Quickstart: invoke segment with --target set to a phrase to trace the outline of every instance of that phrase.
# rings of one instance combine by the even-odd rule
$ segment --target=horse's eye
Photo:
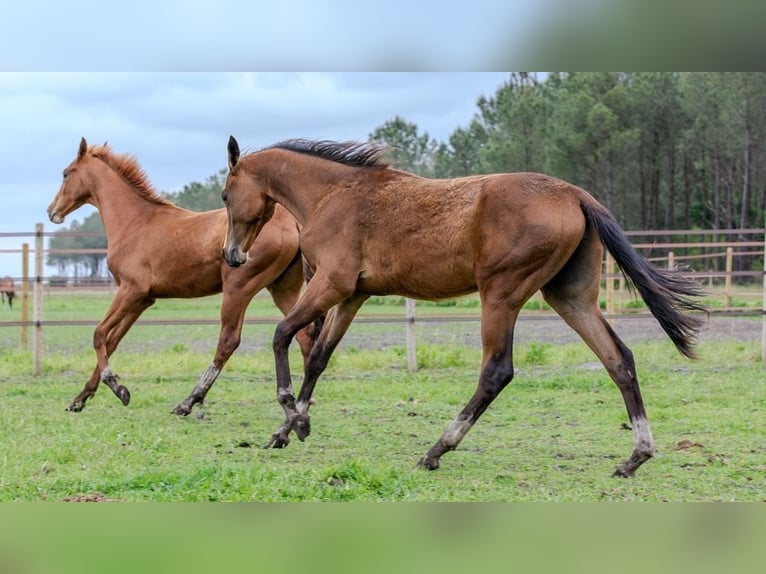
[[[227,191],[224,189],[221,194],[221,198],[224,204],[227,204],[228,196]]]

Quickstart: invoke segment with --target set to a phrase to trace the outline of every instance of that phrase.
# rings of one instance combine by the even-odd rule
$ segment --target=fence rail
[[[633,242],[633,246],[655,265],[673,267],[679,262],[689,263],[693,269],[689,274],[713,287],[716,282],[723,281],[723,306],[711,310],[712,315],[749,316],[763,315],[762,360],[766,363],[766,247],[766,228],[751,229],[630,231],[626,233]],[[43,328],[63,326],[96,326],[98,320],[45,321],[42,316],[43,300],[46,292],[66,293],[87,290],[101,291],[116,288],[109,277],[90,278],[59,276],[44,276],[43,271],[43,259],[45,255],[57,254],[78,255],[106,255],[107,249],[44,249],[43,240],[47,237],[98,237],[104,234],[85,232],[45,232],[42,224],[37,224],[35,232],[0,233],[0,238],[34,238],[34,248],[24,242],[19,249],[0,249],[0,256],[22,255],[22,276],[11,278],[19,285],[22,316],[20,321],[0,321],[0,327],[20,327],[21,345],[26,349],[28,342],[27,329],[33,329],[33,373],[38,376],[41,372]],[[605,301],[605,313],[607,317],[645,317],[650,315],[625,305],[628,294],[625,279],[615,267],[614,260],[607,254],[604,261],[602,294]],[[376,315],[359,316],[354,321],[361,323],[401,323],[407,325],[408,361],[410,368],[414,368],[415,324],[423,322],[464,321],[480,321],[479,314],[440,316],[432,314],[416,318],[414,306],[408,302],[404,316]],[[762,277],[763,289],[760,307],[732,307],[733,298],[742,295],[735,284],[735,280]],[[202,318],[184,319],[139,319],[136,325],[201,325],[218,324],[218,319]],[[668,237],[712,237],[711,241],[669,241]],[[248,324],[275,323],[279,317],[245,319]],[[735,268],[735,260],[749,262],[750,269]],[[29,257],[34,254],[35,269],[33,275],[29,271]],[[33,316],[29,316],[29,298],[31,290],[33,298]],[[553,318],[557,316],[536,313],[534,318]],[[661,242],[645,241],[649,237],[662,238]],[[754,297],[752,290],[747,296]]]

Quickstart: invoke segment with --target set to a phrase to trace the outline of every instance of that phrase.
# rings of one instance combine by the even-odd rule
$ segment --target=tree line
[[[445,178],[484,173],[534,171],[556,176],[585,188],[610,209],[627,230],[686,229],[745,229],[763,226],[766,209],[766,73],[726,72],[694,73],[647,72],[605,72],[533,74],[512,72],[492,96],[478,96],[476,113],[468,125],[456,127],[446,141],[437,141],[411,121],[397,115],[374,130],[368,138],[390,145],[396,166],[423,176]],[[197,211],[218,208],[226,173],[224,169],[202,182],[191,182],[178,192],[165,194],[178,205]],[[50,255],[48,263],[63,270],[70,264],[84,265],[93,274],[101,269],[95,258]],[[94,238],[52,237],[51,247],[72,247]],[[101,225],[96,213],[80,224],[73,222],[79,228]]]

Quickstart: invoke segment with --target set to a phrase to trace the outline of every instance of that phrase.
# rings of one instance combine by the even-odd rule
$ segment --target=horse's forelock
[[[86,154],[106,161],[106,158],[113,155],[111,148],[106,144],[101,145],[90,145],[88,149]]]

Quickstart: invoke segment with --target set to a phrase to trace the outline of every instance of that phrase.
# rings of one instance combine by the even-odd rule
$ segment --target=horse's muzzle
[[[239,249],[235,247],[232,247],[228,249],[224,248],[222,251],[222,255],[225,262],[231,267],[238,267],[245,263],[248,257],[247,253],[243,252]]]
[[[52,223],[56,224],[60,224],[64,222],[64,217],[61,216],[58,211],[53,209],[53,206],[50,206],[47,211],[49,219]]]

